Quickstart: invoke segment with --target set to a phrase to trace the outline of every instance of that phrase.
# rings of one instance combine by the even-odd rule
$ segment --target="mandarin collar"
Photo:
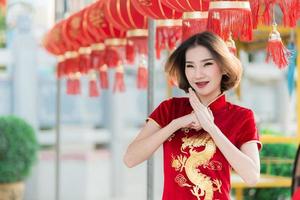
[[[224,93],[223,93],[217,97],[212,101],[209,103],[207,107],[211,110],[214,111],[216,111],[225,107],[227,102],[226,101],[226,97]]]

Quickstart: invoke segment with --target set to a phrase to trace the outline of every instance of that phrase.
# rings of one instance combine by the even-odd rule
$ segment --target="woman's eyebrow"
[[[207,58],[200,61],[201,62],[214,61],[214,59],[212,58]],[[192,64],[195,62],[191,61],[187,61],[184,63],[188,64]]]
[[[208,58],[201,60],[201,62],[214,61],[214,59],[212,58]]]

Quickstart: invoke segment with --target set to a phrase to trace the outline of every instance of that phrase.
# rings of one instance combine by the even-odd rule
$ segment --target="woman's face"
[[[189,83],[196,92],[200,98],[212,99],[218,96],[221,92],[221,86],[222,72],[209,50],[203,46],[198,45],[187,50],[186,55],[185,74]]]

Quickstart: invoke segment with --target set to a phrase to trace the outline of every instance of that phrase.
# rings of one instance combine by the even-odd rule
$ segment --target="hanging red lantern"
[[[57,61],[56,74],[57,78],[61,78],[63,76],[64,72],[64,63],[65,57],[64,59],[64,54],[66,50],[67,49],[57,47],[55,44],[56,43],[52,40],[54,39],[52,35],[50,34],[53,32],[49,31],[46,35],[43,40],[43,45],[46,50],[52,54],[56,56],[57,56]]]
[[[68,49],[68,50],[65,54],[65,73],[67,77],[68,81],[67,82],[67,94],[73,95],[80,94],[81,92],[81,86],[80,81],[81,77],[79,63],[79,55],[78,50],[80,46],[78,42],[73,40],[68,35],[69,28],[69,24],[71,20],[71,18],[62,21],[59,25],[60,32],[62,40],[64,40],[65,43]]]
[[[126,44],[126,38],[125,40],[126,31],[117,29],[109,22],[104,14],[104,0],[100,0],[95,3],[91,5],[88,9],[86,16],[88,29],[89,33],[98,41],[102,40],[105,44],[104,57],[103,55],[105,65],[101,65],[99,69],[101,84],[102,87],[108,87],[108,82],[101,82],[107,80],[107,69],[106,65],[109,67],[118,68],[122,63],[123,57],[122,52],[122,48],[124,48]],[[125,84],[123,80],[125,80],[120,76],[116,76],[115,81],[119,83],[118,86],[124,88],[125,88]],[[95,45],[95,47],[101,47],[103,45]],[[120,90],[116,89],[115,91],[125,91],[121,89]],[[100,52],[99,61],[101,58],[101,52]]]
[[[210,2],[209,6],[208,23],[207,29],[214,32],[225,40],[229,39],[231,32],[234,39],[239,39],[243,41],[251,41],[253,37],[252,31],[253,29],[252,18],[252,14],[250,5],[249,1],[242,0],[238,1],[221,1],[215,0]]]
[[[160,51],[164,49],[172,50],[176,47],[176,42],[181,40],[182,34],[182,29],[181,25],[182,21],[180,20],[182,16],[182,12],[179,12],[168,7],[163,4],[161,0],[144,1],[136,0],[132,0],[132,3],[137,10],[143,15],[153,19],[157,19],[156,28],[156,37],[155,41],[156,53],[157,58],[160,58]]]
[[[135,56],[135,49],[141,57],[139,64],[139,68],[143,66],[143,70],[138,70],[137,78],[139,82],[143,82],[143,84],[139,84],[137,85],[139,89],[146,89],[147,85],[147,80],[147,76],[142,75],[141,73],[147,71],[146,63],[146,56],[148,51],[147,38],[148,34],[147,25],[147,21],[148,23],[147,17],[138,12],[133,5],[132,1],[128,0],[119,1],[117,0],[108,0],[105,4],[105,13],[109,21],[116,27],[123,30],[127,30],[127,35],[128,45],[132,44],[132,46],[128,49],[133,48],[133,50],[126,52],[126,57],[129,58],[128,60],[132,61]]]
[[[165,5],[172,9],[176,10],[180,12],[184,12],[182,18],[182,31],[183,37],[182,35],[182,40],[185,40],[191,36],[197,33],[204,32],[207,28],[207,20],[208,12],[207,14],[209,4],[209,0],[201,0],[197,1],[191,0],[161,0]]]
[[[65,29],[66,37],[72,42],[75,47],[80,47],[78,48],[79,58],[79,72],[82,74],[93,74],[95,73],[91,65],[91,48],[90,46],[92,42],[91,39],[87,33],[83,31],[84,26],[86,22],[84,21],[84,17],[85,9],[76,13],[70,17],[66,24]],[[89,93],[91,97],[94,97],[99,95],[98,89],[95,85],[96,81],[96,75],[89,75],[89,91],[92,91],[92,93]]]
[[[96,4],[92,4],[92,5],[88,7],[83,11],[83,15],[82,32],[85,38],[87,38],[90,44],[91,52],[91,56],[90,54],[91,60],[91,68],[98,72],[99,73],[100,87],[100,88],[104,89],[108,89],[109,86],[107,70],[107,67],[105,63],[105,53],[104,36],[100,34],[101,25],[99,28],[99,23],[101,24],[103,20],[103,17],[102,12],[95,12],[97,11],[96,6]]]
[[[49,31],[48,36],[47,35],[49,41],[46,43],[51,43],[51,47],[55,48],[56,53],[58,53],[57,76],[57,78],[61,78],[66,75],[67,79],[67,93],[70,94],[76,94],[80,92],[80,84],[79,79],[75,79],[75,74],[77,62],[77,54],[74,50],[73,46],[69,43],[67,42],[63,36],[63,27],[66,20],[63,20],[58,23]]]

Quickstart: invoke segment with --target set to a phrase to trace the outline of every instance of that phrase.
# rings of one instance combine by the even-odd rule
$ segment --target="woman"
[[[163,200],[212,200],[223,200],[230,199],[230,166],[237,172],[247,184],[252,185],[258,181],[260,174],[259,150],[261,147],[252,110],[238,106],[226,101],[224,92],[238,85],[241,77],[242,69],[240,61],[230,53],[224,41],[217,36],[209,32],[204,32],[193,36],[181,44],[170,56],[166,64],[166,70],[170,76],[177,78],[179,87],[187,93],[189,97],[172,98],[162,102],[149,117],[144,127],[128,148],[123,160],[128,167],[132,167],[146,160],[163,144],[164,150],[164,185]]]

